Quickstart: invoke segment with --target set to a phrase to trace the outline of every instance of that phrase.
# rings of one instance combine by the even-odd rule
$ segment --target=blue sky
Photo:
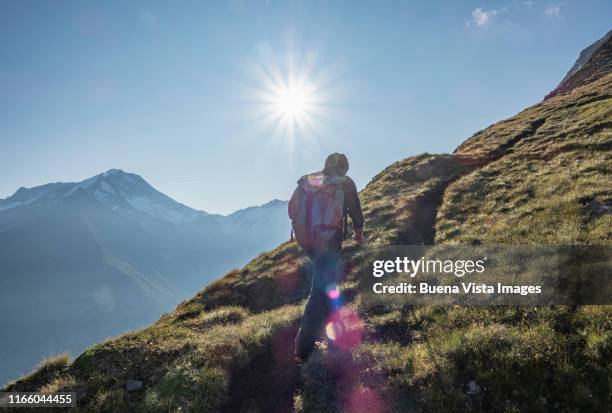
[[[192,207],[222,214],[277,198],[288,199],[300,174],[319,169],[326,155],[334,151],[346,152],[352,165],[349,172],[360,188],[390,163],[421,152],[449,152],[475,132],[537,102],[560,81],[581,50],[610,30],[611,1],[429,1],[425,2],[257,1],[182,2],[154,1],[47,1],[3,0],[0,7],[0,198],[9,196],[20,186],[29,187],[55,181],[77,181],[115,167],[139,174],[163,192]],[[278,119],[262,101],[274,84],[264,75],[273,69],[281,81],[290,71],[304,73],[316,102],[305,121],[291,133],[280,129]]]

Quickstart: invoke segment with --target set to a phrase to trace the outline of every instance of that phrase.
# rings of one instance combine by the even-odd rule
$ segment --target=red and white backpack
[[[307,251],[312,251],[322,246],[336,234],[343,229],[344,205],[344,193],[343,186],[346,181],[345,176],[327,176],[320,172],[304,176],[298,182],[298,186],[289,202],[289,216],[292,222],[293,232],[299,245]]]

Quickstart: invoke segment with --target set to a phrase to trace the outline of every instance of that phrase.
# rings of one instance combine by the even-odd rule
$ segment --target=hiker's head
[[[343,154],[339,153],[333,153],[327,157],[325,162],[324,173],[327,175],[337,175],[344,176],[349,169],[349,165],[347,157]]]

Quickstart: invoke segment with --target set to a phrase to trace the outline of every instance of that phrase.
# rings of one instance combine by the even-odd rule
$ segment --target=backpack
[[[304,176],[298,181],[298,185],[289,202],[289,216],[292,222],[293,233],[298,243],[305,251],[310,252],[322,247],[339,232],[343,230],[344,206],[344,192],[343,185],[346,180],[344,176],[327,176],[320,172]]]

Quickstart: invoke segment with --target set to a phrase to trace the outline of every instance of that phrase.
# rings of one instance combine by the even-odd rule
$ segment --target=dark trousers
[[[337,285],[341,280],[344,273],[344,266],[338,249],[333,249],[317,252],[309,255],[313,263],[313,275],[310,293],[295,341],[295,356],[305,359],[311,353],[314,348],[315,341],[321,336],[325,321],[328,317],[339,305],[339,298],[337,294]]]

